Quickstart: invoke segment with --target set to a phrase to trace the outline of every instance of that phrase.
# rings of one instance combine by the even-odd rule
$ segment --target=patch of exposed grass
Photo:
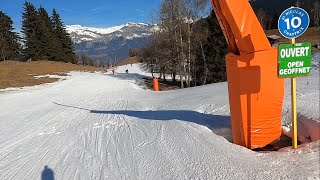
[[[59,62],[49,61],[33,61],[29,62],[9,61],[2,61],[0,64],[0,89],[11,87],[17,87],[30,86],[54,82],[58,80],[57,78],[41,77],[43,78],[36,78],[33,76],[51,74],[59,75],[63,76],[68,72],[77,70],[93,72],[97,69],[96,67],[86,66],[82,66],[78,65]]]

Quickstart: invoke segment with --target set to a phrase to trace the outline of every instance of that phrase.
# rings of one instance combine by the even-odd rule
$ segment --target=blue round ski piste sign
[[[302,35],[307,29],[309,27],[310,19],[308,14],[304,9],[296,7],[292,7],[287,9],[280,15],[278,22],[278,28],[282,36],[286,38],[291,39],[296,38]]]

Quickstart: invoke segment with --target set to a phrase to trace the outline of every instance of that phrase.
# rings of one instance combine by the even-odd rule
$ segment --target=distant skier
[[[126,73],[128,73],[128,69],[126,69]]]
[[[112,69],[112,73],[115,74],[115,69]]]

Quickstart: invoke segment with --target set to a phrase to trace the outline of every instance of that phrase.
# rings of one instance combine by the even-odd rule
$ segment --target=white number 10
[[[300,27],[301,23],[301,18],[299,17],[293,17],[291,20],[291,24],[288,17],[286,20],[285,18],[284,22],[285,21],[287,25],[287,30],[292,28],[291,27],[292,25],[293,28],[297,28]],[[291,25],[290,27],[290,23]]]

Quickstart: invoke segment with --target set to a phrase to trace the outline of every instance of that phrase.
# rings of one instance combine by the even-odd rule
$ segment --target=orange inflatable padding
[[[159,87],[158,80],[157,78],[153,78],[153,81],[154,91],[159,91]]]
[[[230,52],[236,53],[234,49],[234,42],[236,45],[240,54],[250,53],[265,50],[271,49],[271,46],[257,18],[248,0],[212,0],[212,4],[214,8],[216,15],[223,30],[229,46]]]
[[[232,128],[233,139],[234,143],[247,147],[252,149],[265,146],[280,137],[281,133],[281,122],[282,106],[284,95],[284,80],[277,77],[277,48],[269,50],[245,54],[238,56],[232,53],[226,54],[226,59],[227,75]]]

